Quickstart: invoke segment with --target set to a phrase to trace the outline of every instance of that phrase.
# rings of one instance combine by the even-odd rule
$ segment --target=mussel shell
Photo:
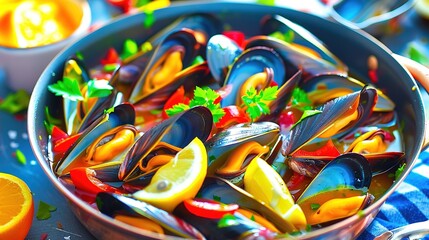
[[[69,149],[54,167],[55,173],[59,175],[65,174],[63,170],[79,157],[78,156],[87,149],[90,145],[94,143],[94,140],[104,133],[116,127],[125,125],[130,124],[130,125],[134,124],[135,114],[133,106],[129,104],[120,104],[113,109],[115,110],[111,113],[105,113],[104,116],[98,119],[91,124],[82,134],[77,140]]]
[[[143,134],[143,136],[139,138],[131,148],[125,157],[120,169],[119,174],[119,179],[126,181],[130,179],[138,178],[141,173],[138,172],[138,162],[144,160],[147,155],[155,148],[160,141],[162,141],[180,148],[183,148],[190,143],[193,139],[197,137],[204,142],[208,137],[212,129],[213,121],[212,115],[209,109],[202,106],[198,106],[181,113],[173,116],[163,121]]]
[[[194,227],[183,220],[163,210],[141,201],[125,196],[104,192],[97,194],[96,201],[98,209],[103,213],[113,218],[117,214],[125,214],[133,216],[138,216],[147,218],[159,224],[168,231],[178,236],[187,238],[198,239],[205,239],[205,237]]]
[[[290,232],[295,230],[293,226],[274,211],[270,207],[264,203],[257,200],[250,194],[242,189],[223,179],[215,177],[206,177],[204,182],[197,195],[198,197],[213,200],[219,201],[226,204],[232,204],[234,203],[245,209],[248,209],[256,212],[263,216],[267,219],[273,224],[282,232]]]
[[[209,239],[232,239],[246,239],[246,237],[256,233],[263,232],[267,234],[268,230],[256,222],[252,220],[247,218],[238,212],[234,212],[231,216],[234,220],[234,224],[226,225],[228,226],[218,227],[220,219],[214,218],[216,219],[199,216],[188,210],[183,202],[174,209],[173,214],[187,221],[191,224],[195,226],[201,233]],[[270,233],[271,237],[275,235],[274,233]]]
[[[349,89],[353,92],[356,91],[360,91],[366,84],[358,80],[351,77],[337,74],[322,74],[313,77],[307,80],[306,83],[301,86],[306,92],[310,92],[316,89],[321,86],[326,87],[326,89],[345,88]],[[393,112],[395,107],[395,103],[386,95],[378,89],[377,90],[378,99],[374,109],[375,112]]]
[[[327,163],[335,158],[336,157],[328,156],[289,156],[285,159],[288,165],[293,171],[305,176],[309,177],[314,178]]]
[[[195,33],[188,29],[183,29],[173,32],[169,35],[158,45],[150,59],[145,69],[139,79],[135,84],[132,89],[129,100],[132,103],[137,103],[149,95],[153,93],[153,91],[151,92],[142,93],[143,86],[148,79],[150,73],[162,57],[174,48],[182,49],[183,53],[182,57],[183,69],[185,69],[190,66],[193,60],[197,55],[199,48],[195,34]]]
[[[372,175],[370,166],[367,160],[363,155],[354,153],[348,153],[341,155],[328,163],[315,177],[297,200],[297,205],[309,198],[322,192],[347,188],[349,189],[359,190],[366,194],[371,183]]]
[[[224,85],[231,85],[231,92],[221,100],[221,105],[222,107],[236,104],[237,95],[242,85],[247,79],[255,74],[263,72],[267,69],[271,69],[273,73],[273,80],[281,87],[287,79],[283,60],[280,57],[273,49],[257,46],[259,47],[250,48],[244,51],[234,62],[226,77]]]
[[[352,93],[342,97],[336,98],[317,108],[322,113],[304,119],[292,129],[286,137],[282,151],[283,155],[287,156],[292,154],[301,147],[315,138],[319,136],[331,126],[333,122],[340,118],[356,101],[360,101],[358,108],[358,118],[347,126],[340,134],[345,135],[356,128],[366,120],[372,111],[373,103],[375,102],[376,92],[373,88],[367,89],[366,87],[361,91]]]
[[[211,72],[214,78],[222,85],[225,79],[226,75],[228,71],[228,68],[234,61],[243,51],[234,41],[222,34],[218,34],[211,37],[207,44],[207,62]]]
[[[122,93],[115,90],[109,96],[97,99],[96,103],[92,106],[90,110],[81,121],[78,132],[82,132],[83,131],[90,125],[95,121],[103,116],[105,110],[109,109],[118,105],[124,102],[124,98]]]
[[[216,159],[220,156],[228,152],[232,149],[241,144],[245,142],[251,141],[255,141],[259,143],[264,146],[270,145],[273,143],[277,142],[280,135],[280,127],[276,123],[268,122],[257,122],[251,123],[238,124],[226,129],[218,133],[204,143],[206,147],[208,153],[209,159]]]
[[[223,25],[221,21],[214,15],[198,13],[199,14],[192,14],[184,16],[178,19],[155,34],[148,40],[153,46],[157,46],[171,33],[181,29],[186,28],[194,31],[198,33],[198,43],[205,45],[210,37],[211,36],[221,33],[223,30]],[[205,53],[201,51],[203,58]]]
[[[74,79],[80,83],[84,83],[89,81],[91,79],[87,70],[83,62],[79,59],[75,57],[71,57],[64,63],[63,78]],[[78,101],[73,101],[67,98],[63,98],[63,105],[64,117],[66,128],[67,134],[71,135],[77,133],[79,126],[79,122],[77,118],[78,114],[76,110],[77,109]]]
[[[341,62],[342,61],[326,48],[324,43],[309,31],[303,27],[279,15],[266,15],[261,21],[261,25],[260,30],[263,35],[268,35],[278,31],[285,33],[289,31],[293,31],[294,35],[294,42],[309,48],[317,52],[321,57],[325,61],[329,62],[334,71],[337,72],[347,74],[347,68],[345,64]]]

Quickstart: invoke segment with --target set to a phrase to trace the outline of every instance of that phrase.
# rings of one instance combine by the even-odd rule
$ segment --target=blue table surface
[[[26,119],[21,119],[8,113],[0,111],[0,172],[5,172],[13,174],[24,180],[32,190],[36,211],[40,200],[58,207],[47,220],[37,220],[35,216],[29,234],[26,239],[39,239],[47,233],[47,239],[94,239],[72,213],[66,200],[46,177],[33,154],[28,140]],[[424,151],[412,172],[406,180],[382,208],[392,208],[389,201],[394,202],[402,199],[392,199],[403,196],[404,192],[411,191],[409,186],[424,186],[422,191],[417,191],[419,202],[402,201],[398,213],[391,213],[388,209],[382,210],[368,230],[359,238],[364,239],[371,238],[380,231],[413,222],[427,220],[429,216],[428,189],[429,181],[427,172],[429,171],[429,151]],[[429,22],[422,19],[412,10],[402,17],[400,21],[400,27],[397,32],[384,35],[379,39],[394,52],[406,56],[409,44],[414,44],[429,56],[428,38],[429,34]],[[91,0],[90,4],[92,9],[94,23],[108,21],[110,17],[117,14],[116,10],[109,7],[101,0]],[[0,76],[0,98],[7,96],[11,91],[7,86],[4,76]],[[27,158],[27,165],[22,165],[16,161],[14,154],[17,149],[21,150]],[[420,214],[412,213],[415,207]],[[409,182],[419,180],[419,185]],[[390,222],[393,218],[397,222]]]

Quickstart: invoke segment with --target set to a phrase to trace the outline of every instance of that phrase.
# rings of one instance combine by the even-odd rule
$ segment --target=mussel
[[[133,181],[140,181],[147,182],[157,168],[169,161],[179,150],[187,145],[196,137],[203,141],[207,139],[212,129],[213,122],[211,112],[205,107],[200,106],[192,108],[182,113],[171,117],[163,121],[143,134],[135,143],[126,154],[120,167],[118,175],[120,180],[128,182]]]
[[[366,158],[359,154],[353,153],[347,153],[340,156],[329,162],[314,178],[297,200],[297,204],[300,205],[306,216],[308,224],[314,225],[333,221],[347,217],[355,214],[372,202],[373,197],[368,194],[368,189],[371,183],[372,176],[371,169]]]
[[[97,195],[96,200],[98,209],[103,213],[115,219],[125,219],[120,217],[122,216],[134,217],[146,220],[149,220],[144,223],[145,230],[158,233],[158,237],[162,238],[165,236],[163,230],[159,230],[161,227],[166,230],[166,234],[173,234],[180,237],[196,239],[205,239],[205,237],[194,227],[183,220],[163,210],[146,203],[126,196],[102,192]]]
[[[68,151],[64,154],[60,160],[54,164],[54,169],[57,175],[61,175],[66,174],[70,168],[75,165],[84,166],[91,166],[116,161],[122,161],[121,157],[133,143],[135,139],[139,136],[138,132],[133,125],[135,118],[134,109],[132,105],[128,104],[121,104],[112,109],[113,112],[108,111],[104,113],[103,117],[92,123],[81,135],[74,145],[70,147]]]

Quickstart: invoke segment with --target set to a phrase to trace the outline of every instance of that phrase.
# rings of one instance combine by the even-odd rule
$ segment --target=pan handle
[[[418,82],[422,85],[425,90],[425,91],[429,93],[429,68],[426,67],[417,62],[405,57],[401,56],[397,54],[392,54],[395,59],[405,67]],[[429,146],[429,119],[426,119],[425,126],[424,140],[422,148],[422,150]],[[426,103],[425,110],[425,116],[428,116],[429,112],[429,103]]]

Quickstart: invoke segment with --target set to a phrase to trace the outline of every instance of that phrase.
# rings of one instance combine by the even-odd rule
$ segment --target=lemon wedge
[[[429,0],[418,0],[414,6],[416,10],[421,16],[426,18],[429,19]]]
[[[264,202],[272,208],[287,221],[293,225],[296,229],[303,229],[306,227],[307,223],[304,213],[299,205],[295,204],[292,196],[287,188],[285,183],[282,178],[267,162],[260,158],[254,158],[247,168],[244,177],[244,189],[251,194],[258,200]]]
[[[194,138],[187,146],[177,153],[175,157],[171,161],[159,168],[153,177],[149,185],[142,190],[138,191],[133,194],[133,197],[139,200],[143,201],[170,212],[180,203],[184,200],[194,198],[201,187],[207,173],[207,161],[208,163],[206,148],[200,139]]]

